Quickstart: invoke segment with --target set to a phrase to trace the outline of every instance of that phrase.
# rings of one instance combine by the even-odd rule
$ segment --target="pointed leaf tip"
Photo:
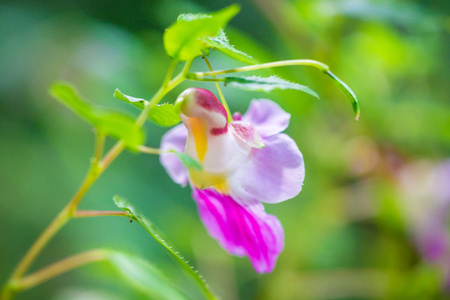
[[[142,129],[135,126],[133,118],[119,112],[97,106],[83,99],[78,92],[75,87],[67,83],[59,82],[52,84],[49,91],[52,96],[79,116],[86,121],[90,123],[100,131],[119,140],[123,140],[130,150],[136,150],[137,147],[142,144],[145,139],[144,133]]]
[[[169,255],[174,258],[176,262],[180,265],[193,280],[196,281],[199,286],[207,299],[218,299],[202,277],[198,273],[184,258],[175,248],[172,243],[170,243],[163,233],[147,218],[138,212],[125,198],[115,195],[113,198],[114,203],[121,209],[130,213],[133,219],[137,221],[153,238],[166,249]]]
[[[359,120],[360,113],[360,109],[358,100],[356,95],[352,89],[344,82],[331,72],[331,71],[328,70],[324,72],[331,77],[338,85],[348,97],[352,105],[353,110],[355,115],[355,120]]]

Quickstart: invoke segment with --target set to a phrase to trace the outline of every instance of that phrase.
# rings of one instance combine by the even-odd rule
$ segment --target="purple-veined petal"
[[[261,138],[258,133],[251,124],[247,122],[238,121],[234,121],[230,123],[229,124],[229,128],[232,133],[241,140],[250,146],[250,147],[259,149],[264,147],[264,144]]]
[[[268,203],[277,203],[294,197],[301,191],[304,179],[305,172],[303,158],[296,144],[290,137],[285,134],[277,134],[263,139],[266,148],[258,149],[253,149],[249,157],[246,161],[228,180],[230,190],[229,192],[234,198],[242,200],[244,204],[253,199]]]
[[[253,126],[262,137],[268,137],[275,134],[279,133],[283,131],[288,127],[290,118],[290,114],[286,113],[279,105],[269,100],[263,99],[258,100],[252,100],[250,104],[249,108],[246,113],[242,117],[242,121],[246,121],[253,125]]]
[[[260,273],[267,273],[272,271],[275,265],[276,261],[284,246],[284,234],[282,226],[276,217],[265,213],[263,205],[259,203],[249,206],[244,207],[239,204],[230,196],[222,194],[211,188],[202,190],[193,188],[193,197],[197,203],[200,216],[203,223],[212,237],[218,240],[219,244],[230,253],[235,255],[242,256],[247,255],[256,271]]]
[[[175,154],[168,153],[160,155],[160,161],[163,166],[173,181],[183,186],[185,186],[188,182],[188,171]],[[184,152],[185,150],[187,134],[187,130],[183,124],[181,124],[176,126],[171,129],[162,137],[161,144],[161,150],[174,150],[180,152]]]

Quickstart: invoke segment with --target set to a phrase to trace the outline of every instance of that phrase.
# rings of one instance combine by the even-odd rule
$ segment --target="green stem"
[[[139,149],[138,150],[143,153],[148,154],[160,155],[164,153],[168,153],[169,151],[162,150],[158,148],[153,148],[145,146],[141,146],[137,148]]]
[[[13,272],[10,278],[2,290],[1,299],[9,299],[13,297],[16,291],[13,290],[11,283],[19,281],[27,271],[46,245],[61,228],[67,223],[70,218],[74,217],[75,213],[80,202],[88,190],[104,171],[125,148],[125,143],[121,140],[116,143],[104,157],[103,159],[99,161],[99,153],[103,152],[103,146],[104,138],[99,134],[96,140],[95,150],[90,168],[86,177],[77,191],[70,201],[43,232],[40,235],[19,263]],[[171,90],[181,83],[185,78],[193,61],[188,61],[180,74],[170,81],[176,62],[172,62],[165,78],[162,86],[152,98],[147,106],[143,110],[136,120],[135,125],[140,128],[147,119],[151,107],[156,104]]]
[[[212,82],[225,82],[226,80],[226,78],[215,78],[217,77],[211,78],[204,78],[192,76],[192,74],[188,74],[191,75],[186,79],[195,81]]]
[[[220,100],[221,100],[222,104],[225,109],[227,113],[228,118],[228,122],[230,122],[233,120],[232,115],[229,108],[224,96],[216,79],[215,75],[212,75],[213,80],[218,91]],[[210,71],[213,72],[212,66],[204,53],[202,53],[202,56]]]
[[[212,76],[233,73],[251,71],[257,70],[277,67],[294,66],[311,66],[316,68],[323,72],[327,72],[330,68],[328,66],[320,62],[314,60],[302,59],[297,60],[289,60],[273,62],[255,65],[246,66],[238,68],[223,70],[219,70],[207,72],[199,72],[191,73],[187,74],[188,79],[199,77]]]
[[[77,210],[73,215],[74,218],[94,217],[101,216],[121,216],[129,218],[133,216],[128,212],[124,211],[105,211],[85,210]]]
[[[87,176],[77,191],[68,204],[41,234],[28,251],[11,275],[11,280],[16,280],[22,277],[48,242],[70,218],[76,207],[92,184],[93,184],[98,176],[95,171],[97,165],[93,163],[90,168]]]
[[[105,139],[105,134],[101,131],[97,129],[96,132],[96,143],[94,153],[93,159],[94,157],[94,162],[92,163],[98,163],[100,160],[103,154]]]
[[[238,68],[224,70],[220,70],[207,72],[198,72],[190,73],[186,74],[186,78],[190,80],[205,81],[214,81],[217,85],[217,81],[225,81],[225,79],[216,79],[215,76],[218,75],[233,73],[251,71],[257,70],[277,67],[296,66],[311,66],[316,68],[333,79],[344,92],[347,96],[351,102],[355,117],[356,120],[359,120],[360,111],[359,102],[355,94],[349,86],[330,71],[328,66],[320,62],[313,60],[303,59],[298,60],[289,60],[273,62],[255,65],[246,66]],[[214,77],[211,79],[201,78],[208,76]]]
[[[103,249],[95,249],[69,257],[53,264],[34,273],[20,279],[12,282],[11,285],[14,290],[18,291],[31,288],[40,284],[50,279],[74,269],[90,263],[107,259],[108,255],[108,251]]]

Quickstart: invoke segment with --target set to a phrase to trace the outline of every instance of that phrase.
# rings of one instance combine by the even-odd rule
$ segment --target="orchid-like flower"
[[[279,220],[273,215],[265,214],[263,203],[278,203],[296,196],[301,190],[304,178],[304,164],[302,155],[294,141],[287,134],[280,133],[288,127],[290,115],[273,102],[268,100],[253,100],[247,113],[242,116],[238,113],[234,113],[233,120],[229,120],[225,109],[213,93],[205,89],[189,88],[180,95],[177,101],[181,108],[181,118],[183,123],[173,128],[164,135],[161,146],[162,150],[173,150],[186,153],[200,164],[201,168],[186,168],[176,155],[167,154],[161,155],[161,162],[172,179],[183,187],[189,182],[193,190],[193,197],[196,201],[201,219],[211,236],[218,240],[219,244],[231,254],[241,256],[248,256],[255,270],[260,273],[272,271],[278,257],[284,246],[284,232]]]

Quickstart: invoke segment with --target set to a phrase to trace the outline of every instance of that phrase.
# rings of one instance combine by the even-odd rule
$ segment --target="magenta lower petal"
[[[188,173],[186,168],[181,162],[176,155],[172,154],[162,154],[160,157],[160,161],[163,166],[173,181],[183,186],[185,186],[188,182]],[[174,127],[170,130],[162,137],[161,146],[161,150],[174,150],[180,152],[185,152],[187,133],[186,127],[182,124],[181,124]]]
[[[201,190],[194,188],[193,193],[193,197],[197,203],[200,216],[210,235],[217,239],[221,246],[232,254],[242,256],[247,255],[256,271],[260,273],[267,273],[272,271],[275,265],[276,261],[284,246],[284,234],[282,226],[276,217],[265,213],[263,205],[260,202],[248,207],[244,207],[238,204],[234,199],[227,195],[222,194],[213,189],[207,189]]]

